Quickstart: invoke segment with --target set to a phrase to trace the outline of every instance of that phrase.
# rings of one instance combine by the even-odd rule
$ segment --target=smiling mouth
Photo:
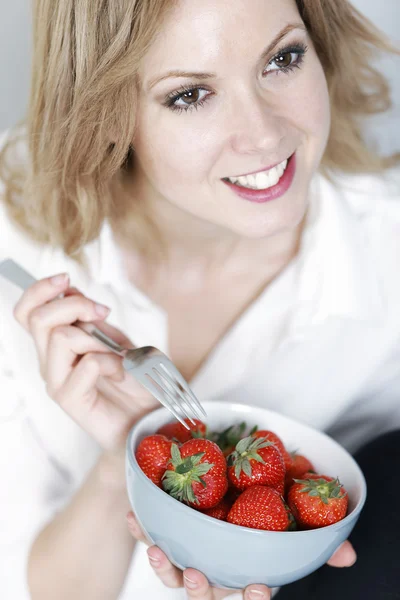
[[[269,169],[248,175],[222,178],[225,181],[247,189],[258,190],[264,190],[274,186],[278,183],[286,170],[289,159],[286,159],[274,167]]]

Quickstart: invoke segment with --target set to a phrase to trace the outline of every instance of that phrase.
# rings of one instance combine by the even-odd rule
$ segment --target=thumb
[[[335,567],[347,567],[351,566],[355,563],[357,559],[357,555],[351,543],[347,540],[343,542],[327,562],[328,565]]]
[[[133,512],[129,511],[126,517],[128,526],[128,529],[131,534],[137,541],[140,541],[149,546],[149,542],[145,536]]]

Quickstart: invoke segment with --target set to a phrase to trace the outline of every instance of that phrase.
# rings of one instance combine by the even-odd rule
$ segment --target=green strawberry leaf
[[[251,454],[251,458],[258,462],[265,464],[265,463],[264,459],[257,453],[255,452]]]
[[[171,456],[172,460],[170,461],[174,467],[175,467],[181,463],[182,461],[181,455],[178,447],[177,444],[173,443],[171,447]]]
[[[252,473],[252,469],[250,464],[248,460],[247,459],[242,462],[242,469],[247,476],[250,477],[251,477]]]
[[[242,439],[237,443],[236,448],[236,450],[238,454],[242,454],[242,453],[246,452],[249,446],[249,442],[250,438],[248,437]]]

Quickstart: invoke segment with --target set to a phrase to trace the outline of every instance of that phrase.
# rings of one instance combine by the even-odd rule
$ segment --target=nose
[[[285,136],[285,125],[284,118],[279,113],[279,109],[273,105],[264,98],[256,94],[241,99],[237,99],[231,113],[229,128],[231,132],[230,137],[230,143],[231,147],[236,153],[253,155],[261,153],[267,157],[277,153]]]

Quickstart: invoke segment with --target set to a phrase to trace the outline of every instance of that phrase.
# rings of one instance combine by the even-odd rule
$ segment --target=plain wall
[[[31,38],[30,0],[0,0],[0,131],[11,126],[24,116],[29,90],[29,81]],[[392,88],[392,94],[395,106],[390,114],[375,117],[368,129],[369,134],[377,141],[380,148],[385,152],[400,150],[400,57],[382,59],[379,64],[389,78]],[[354,0],[353,4],[367,15],[377,26],[381,28],[395,41],[400,41],[399,27],[400,23],[400,0]]]

